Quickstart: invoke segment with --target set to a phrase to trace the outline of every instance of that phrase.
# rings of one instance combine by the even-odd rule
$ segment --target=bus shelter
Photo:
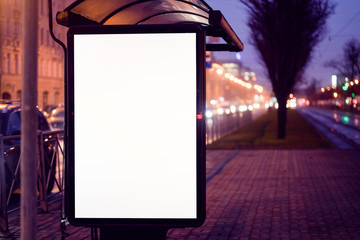
[[[67,62],[65,134],[66,160],[66,210],[70,224],[101,227],[101,239],[106,240],[122,237],[132,239],[166,239],[167,228],[200,226],[206,218],[205,133],[205,60],[205,51],[243,51],[243,45],[220,11],[214,11],[204,0],[77,0],[56,15],[57,23],[68,27]],[[206,44],[206,36],[221,37],[224,43],[216,44]]]

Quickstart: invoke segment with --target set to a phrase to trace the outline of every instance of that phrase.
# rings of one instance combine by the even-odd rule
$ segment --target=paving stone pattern
[[[360,152],[353,150],[349,151],[334,149],[332,150],[238,150],[234,151],[216,150],[207,151],[207,218],[204,224],[198,228],[172,229],[168,232],[167,240],[197,240],[208,239],[212,240],[253,239],[360,239]],[[51,202],[49,213],[38,213],[38,239],[61,239],[60,224],[61,205],[59,201]],[[0,239],[19,239],[19,213],[15,211],[10,214],[9,233],[0,235]],[[66,229],[66,239],[90,239],[90,229],[68,225]]]

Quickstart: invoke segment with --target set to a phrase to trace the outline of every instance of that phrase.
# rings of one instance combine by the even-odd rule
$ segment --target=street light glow
[[[334,88],[334,90],[337,86],[337,76],[336,75],[332,75],[332,88]]]

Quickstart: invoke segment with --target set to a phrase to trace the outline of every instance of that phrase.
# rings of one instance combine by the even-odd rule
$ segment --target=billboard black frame
[[[68,43],[67,65],[68,73],[65,90],[66,103],[65,124],[66,181],[65,202],[67,218],[71,224],[81,226],[109,226],[156,227],[169,228],[174,227],[196,227],[201,225],[204,221],[206,217],[206,209],[205,204],[206,194],[205,190],[206,186],[205,161],[205,105],[206,101],[205,92],[205,51],[206,46],[205,41],[206,36],[204,28],[199,24],[185,23],[187,24],[157,25],[141,25],[91,26],[75,26],[70,28],[67,35]],[[196,120],[196,161],[197,167],[196,184],[197,194],[196,192],[197,218],[183,219],[165,218],[161,219],[143,218],[132,219],[124,218],[75,218],[75,181],[74,156],[75,150],[74,141],[74,117],[76,113],[74,111],[74,35],[79,34],[122,34],[166,33],[196,33],[196,84]]]

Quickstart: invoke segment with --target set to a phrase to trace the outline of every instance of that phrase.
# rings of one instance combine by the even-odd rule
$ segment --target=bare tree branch
[[[343,55],[337,60],[332,60],[325,63],[325,66],[328,67],[332,68],[338,71],[338,74],[342,75],[342,76],[350,78],[352,80],[357,77],[360,77],[360,41],[356,39],[352,39],[346,43],[343,49]]]

